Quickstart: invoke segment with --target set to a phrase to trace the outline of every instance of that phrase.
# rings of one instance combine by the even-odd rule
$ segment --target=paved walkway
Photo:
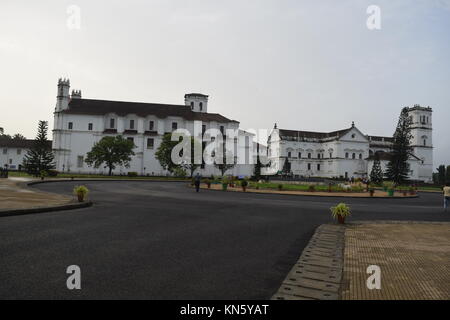
[[[40,191],[36,189],[31,189],[21,186],[21,183],[33,180],[21,178],[10,178],[6,179],[0,179],[0,210],[20,209],[24,209],[40,207],[64,205],[73,200],[73,197],[58,194],[54,194]]]
[[[380,300],[418,300],[433,299],[446,300],[450,299],[450,223],[402,223],[376,223],[349,225],[346,230],[345,249],[344,276],[342,295],[343,300]],[[381,290],[369,290],[365,284],[370,275],[365,272],[369,265],[378,265],[381,269]]]

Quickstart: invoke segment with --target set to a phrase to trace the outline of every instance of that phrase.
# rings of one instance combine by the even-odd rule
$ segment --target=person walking
[[[194,180],[194,184],[195,186],[196,192],[199,192],[201,180],[201,177],[199,173],[196,173]]]
[[[444,209],[446,213],[448,207],[450,203],[450,186],[447,184],[446,184],[443,189],[444,197]]]

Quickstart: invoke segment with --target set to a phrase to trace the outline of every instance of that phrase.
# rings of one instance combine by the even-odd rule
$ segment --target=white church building
[[[200,136],[212,129],[220,133],[226,134],[228,130],[233,130],[239,134],[234,140],[236,153],[251,155],[252,149],[255,145],[254,135],[239,129],[239,122],[228,118],[220,114],[208,112],[208,96],[200,93],[192,93],[184,95],[184,105],[130,102],[88,99],[82,98],[80,90],[73,90],[70,95],[70,81],[65,79],[59,79],[58,83],[56,108],[54,113],[53,150],[55,155],[56,169],[61,172],[108,174],[108,169],[103,167],[98,168],[90,167],[85,163],[86,155],[92,148],[94,144],[106,136],[121,135],[135,144],[134,154],[129,168],[119,167],[114,170],[113,174],[126,174],[130,172],[135,172],[140,175],[164,175],[169,174],[161,166],[155,155],[164,135],[178,129],[184,128],[194,135],[194,125],[200,132]],[[251,160],[244,164],[237,164],[225,173],[228,175],[241,176],[252,176],[254,167]],[[220,175],[220,170],[212,165],[202,164],[198,171],[203,175]]]
[[[275,126],[268,138],[267,150],[271,165],[263,171],[266,175],[273,175],[285,173],[300,177],[351,178],[364,178],[369,176],[376,156],[380,159],[383,171],[385,173],[389,160],[393,141],[392,137],[369,136],[362,133],[353,123],[350,128],[332,132],[314,132],[280,129]],[[413,137],[412,142],[413,151],[410,155],[410,180],[432,182],[433,162],[432,121],[432,108],[416,105],[408,110],[413,123],[412,130]]]

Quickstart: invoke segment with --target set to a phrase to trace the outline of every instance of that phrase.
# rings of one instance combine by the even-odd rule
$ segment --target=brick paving
[[[348,225],[345,232],[344,275],[341,294],[343,300],[424,300],[450,300],[450,223],[369,223],[362,224]],[[369,290],[366,284],[367,278],[371,275],[366,273],[368,265],[378,265],[381,269],[381,290]]]

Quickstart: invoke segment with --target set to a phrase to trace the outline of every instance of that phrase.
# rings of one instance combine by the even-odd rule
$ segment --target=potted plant
[[[40,176],[41,180],[44,180],[46,176],[47,177],[48,176],[47,171],[43,170],[41,171],[40,172]]]
[[[350,207],[349,207],[344,203],[339,203],[337,206],[333,207],[330,208],[333,218],[337,219],[340,224],[344,224],[345,222],[346,217],[350,215],[351,213]]]
[[[412,196],[416,195],[416,191],[414,187],[410,186],[412,187],[409,187],[409,192],[411,196]]]
[[[246,181],[245,179],[241,181],[241,186],[243,190],[243,192],[246,192],[246,189],[248,185],[247,179]]]
[[[311,192],[315,192],[315,186],[314,185],[310,185],[308,188],[308,191]]]
[[[375,189],[371,187],[369,190],[370,196],[371,197],[373,197],[375,192]]]
[[[83,202],[85,197],[86,197],[89,191],[87,187],[83,186],[75,186],[73,192],[74,190],[74,194],[77,195],[78,199],[79,202]]]
[[[210,189],[211,185],[211,180],[207,179],[206,178],[205,182],[207,186],[208,189]]]
[[[332,185],[330,182],[328,185],[328,192],[331,193],[332,191]]]
[[[283,188],[283,185],[281,184],[278,185],[278,189],[280,192]]]
[[[228,184],[229,184],[227,179],[224,177],[223,176],[222,183],[222,189],[223,191],[227,191]]]

